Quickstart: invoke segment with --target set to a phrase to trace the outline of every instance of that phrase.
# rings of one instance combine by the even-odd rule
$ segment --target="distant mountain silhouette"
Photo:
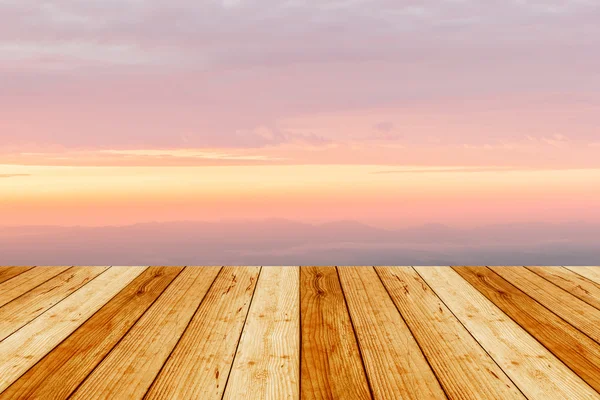
[[[320,224],[311,224],[282,219],[260,221],[184,222],[147,223],[124,226],[90,227],[64,227],[42,226],[0,227],[0,265],[147,265],[201,265],[250,264],[254,265],[337,264],[452,265],[463,264],[502,265],[541,264],[545,265],[572,264],[600,264],[600,225],[577,222],[558,224],[537,223],[487,226],[469,229],[455,228],[437,224],[391,230],[374,227],[355,221],[337,221]]]

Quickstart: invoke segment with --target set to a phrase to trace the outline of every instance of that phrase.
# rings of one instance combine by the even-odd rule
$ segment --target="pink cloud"
[[[107,150],[231,150],[299,163],[362,163],[477,164],[598,165],[590,144],[598,140],[600,92],[598,45],[600,7],[592,2],[489,2],[482,4],[428,0],[415,5],[386,0],[297,2],[192,1],[88,1],[52,0],[41,5],[33,0],[8,0],[0,5],[0,73],[4,77],[0,89],[0,152],[18,163],[18,154],[58,147],[69,153],[101,154]],[[173,163],[173,157],[154,158],[156,162]],[[452,152],[462,160],[453,160]]]

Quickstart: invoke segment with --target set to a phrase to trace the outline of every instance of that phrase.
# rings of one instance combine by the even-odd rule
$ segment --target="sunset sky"
[[[436,0],[411,1],[371,0],[261,0],[118,0],[0,0],[0,226],[45,225],[125,225],[143,222],[281,218],[305,222],[352,220],[380,227],[395,228],[437,223],[461,228],[502,223],[600,221],[600,3],[596,0],[510,0],[506,1]]]

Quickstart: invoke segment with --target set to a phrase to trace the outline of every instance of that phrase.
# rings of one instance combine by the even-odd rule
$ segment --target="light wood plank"
[[[1,284],[0,285],[0,307],[6,304],[20,296],[28,292],[36,287],[70,268],[70,267],[65,266],[63,267],[40,267],[30,269]]]
[[[84,324],[0,395],[0,400],[37,399],[66,399],[102,360],[181,271],[182,267],[152,267],[147,269],[90,318]]]
[[[1,284],[35,267],[27,266],[14,266],[12,267],[0,267],[0,284]]]
[[[479,336],[490,341],[490,345],[484,345],[493,357],[503,357],[507,360],[499,363],[525,393],[533,392],[532,398],[557,399],[598,398],[596,394],[588,394],[584,386],[541,348],[538,341],[595,389],[600,390],[600,346],[592,340],[487,268],[483,267],[454,267],[455,271],[479,292],[474,291],[448,272],[445,273],[446,278],[439,278],[440,286],[447,285],[451,288],[456,304],[450,308],[461,310],[460,302],[470,298],[470,303],[464,303],[463,320],[472,333],[480,331]],[[510,318],[505,317],[484,301],[478,293],[482,294]],[[531,339],[514,326],[514,321],[537,340]],[[500,348],[499,354],[492,353],[492,345]],[[520,384],[522,378],[527,381]]]
[[[532,271],[570,293],[590,305],[600,310],[600,285],[593,282],[574,272],[568,270],[562,267],[533,267],[527,267]]]
[[[299,399],[299,356],[300,352],[299,335],[300,324],[299,317],[299,267],[263,267],[261,273],[240,342],[226,389],[224,399],[232,400],[245,399],[249,400],[278,399]]]
[[[568,322],[598,342],[600,342],[600,311],[529,270],[522,267],[490,267],[493,271]]]
[[[376,273],[372,267],[338,267],[341,282],[358,340],[367,373],[375,399],[442,399],[446,397],[435,376],[413,336]]]
[[[203,268],[186,268],[134,326],[131,330],[100,364],[71,397],[71,399],[111,399],[116,398],[141,399],[145,394],[186,328],[218,273],[220,267],[207,267]]]
[[[528,399],[546,399],[597,398],[596,392],[530,335],[449,267],[437,268],[422,267],[417,270],[471,333],[509,376],[525,395]]]
[[[0,392],[3,391],[81,325],[99,309],[146,269],[146,267],[113,267],[108,270],[61,302],[10,336],[0,343]]]
[[[146,396],[149,399],[177,398],[184,399],[221,399],[243,327],[259,273],[260,267],[225,267],[219,275],[185,332]]]
[[[109,267],[72,267],[14,300],[0,307],[0,320],[2,323],[0,326],[0,342],[8,336],[43,313],[80,288],[103,272]]]
[[[592,281],[597,284],[600,284],[600,267],[584,266],[573,267],[571,266],[566,266],[567,269]]]
[[[432,367],[449,398],[454,399],[468,398],[487,399],[523,399],[524,397],[502,370],[486,352],[412,267],[380,267],[376,269],[396,306],[400,311]]]
[[[369,387],[342,290],[335,267],[301,267],[301,347],[301,398],[306,400],[313,399],[371,399]]]

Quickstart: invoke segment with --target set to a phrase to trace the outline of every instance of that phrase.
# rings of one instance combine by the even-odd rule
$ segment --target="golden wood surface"
[[[439,399],[508,398],[547,399],[600,399],[600,267],[257,267],[18,267],[0,267],[0,399],[241,399]]]

